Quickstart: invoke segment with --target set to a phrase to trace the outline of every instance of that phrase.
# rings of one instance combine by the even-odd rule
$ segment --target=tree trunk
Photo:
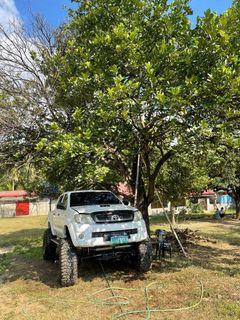
[[[240,200],[238,197],[236,200],[235,198],[236,210],[236,219],[240,219]]]
[[[175,209],[172,205],[171,203],[170,207],[171,221],[173,226],[175,226],[176,223],[175,218]]]
[[[145,188],[142,177],[142,173],[140,169],[140,172],[139,181],[141,186],[139,191],[137,205],[142,213],[144,218],[149,236],[150,236],[150,224],[148,210],[149,205],[154,201],[155,189],[155,182],[158,175],[163,164],[170,158],[174,155],[173,151],[171,150],[164,155],[162,157],[158,162],[152,174],[150,173],[151,169],[149,157],[149,153],[147,152],[142,156],[144,160],[146,167],[148,175],[147,176],[148,183],[147,190]],[[140,195],[143,197],[141,201]]]
[[[236,209],[236,219],[240,219],[240,190],[239,188],[235,188],[237,189],[233,190],[231,194],[229,194],[234,200],[235,201]]]
[[[148,203],[147,199],[144,199],[139,209],[141,210],[142,214],[146,224],[147,230],[150,237],[150,224],[148,210],[149,203]]]
[[[147,196],[145,196],[141,205],[141,209],[146,225],[149,236],[150,236],[150,225],[148,209],[149,205],[154,201],[155,183],[155,179],[153,177],[149,177],[148,185],[148,189]]]

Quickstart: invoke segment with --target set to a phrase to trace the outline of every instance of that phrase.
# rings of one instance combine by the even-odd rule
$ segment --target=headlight
[[[75,222],[77,222],[79,224],[92,224],[93,220],[92,219],[89,215],[81,214],[75,214],[74,217]]]
[[[134,221],[136,222],[142,220],[143,216],[142,218],[142,213],[139,211],[135,211],[134,214]]]

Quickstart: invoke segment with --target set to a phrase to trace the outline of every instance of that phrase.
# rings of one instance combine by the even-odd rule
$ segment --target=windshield
[[[95,205],[121,204],[120,200],[112,193],[110,192],[74,192],[70,194],[70,206],[72,207],[76,206]]]

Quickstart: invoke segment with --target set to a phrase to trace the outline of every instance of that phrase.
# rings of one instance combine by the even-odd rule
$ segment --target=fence
[[[8,200],[0,201],[0,217],[11,217],[27,215],[28,216],[47,215],[49,211],[50,207],[50,201],[49,197],[44,199],[40,199],[20,200],[22,201],[16,200]],[[54,207],[56,200],[52,200],[52,207]]]

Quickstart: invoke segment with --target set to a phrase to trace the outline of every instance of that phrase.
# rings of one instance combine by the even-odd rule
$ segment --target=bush
[[[199,214],[203,213],[204,209],[202,205],[198,203],[194,204],[196,203],[189,202],[188,206],[187,206],[189,214]]]

